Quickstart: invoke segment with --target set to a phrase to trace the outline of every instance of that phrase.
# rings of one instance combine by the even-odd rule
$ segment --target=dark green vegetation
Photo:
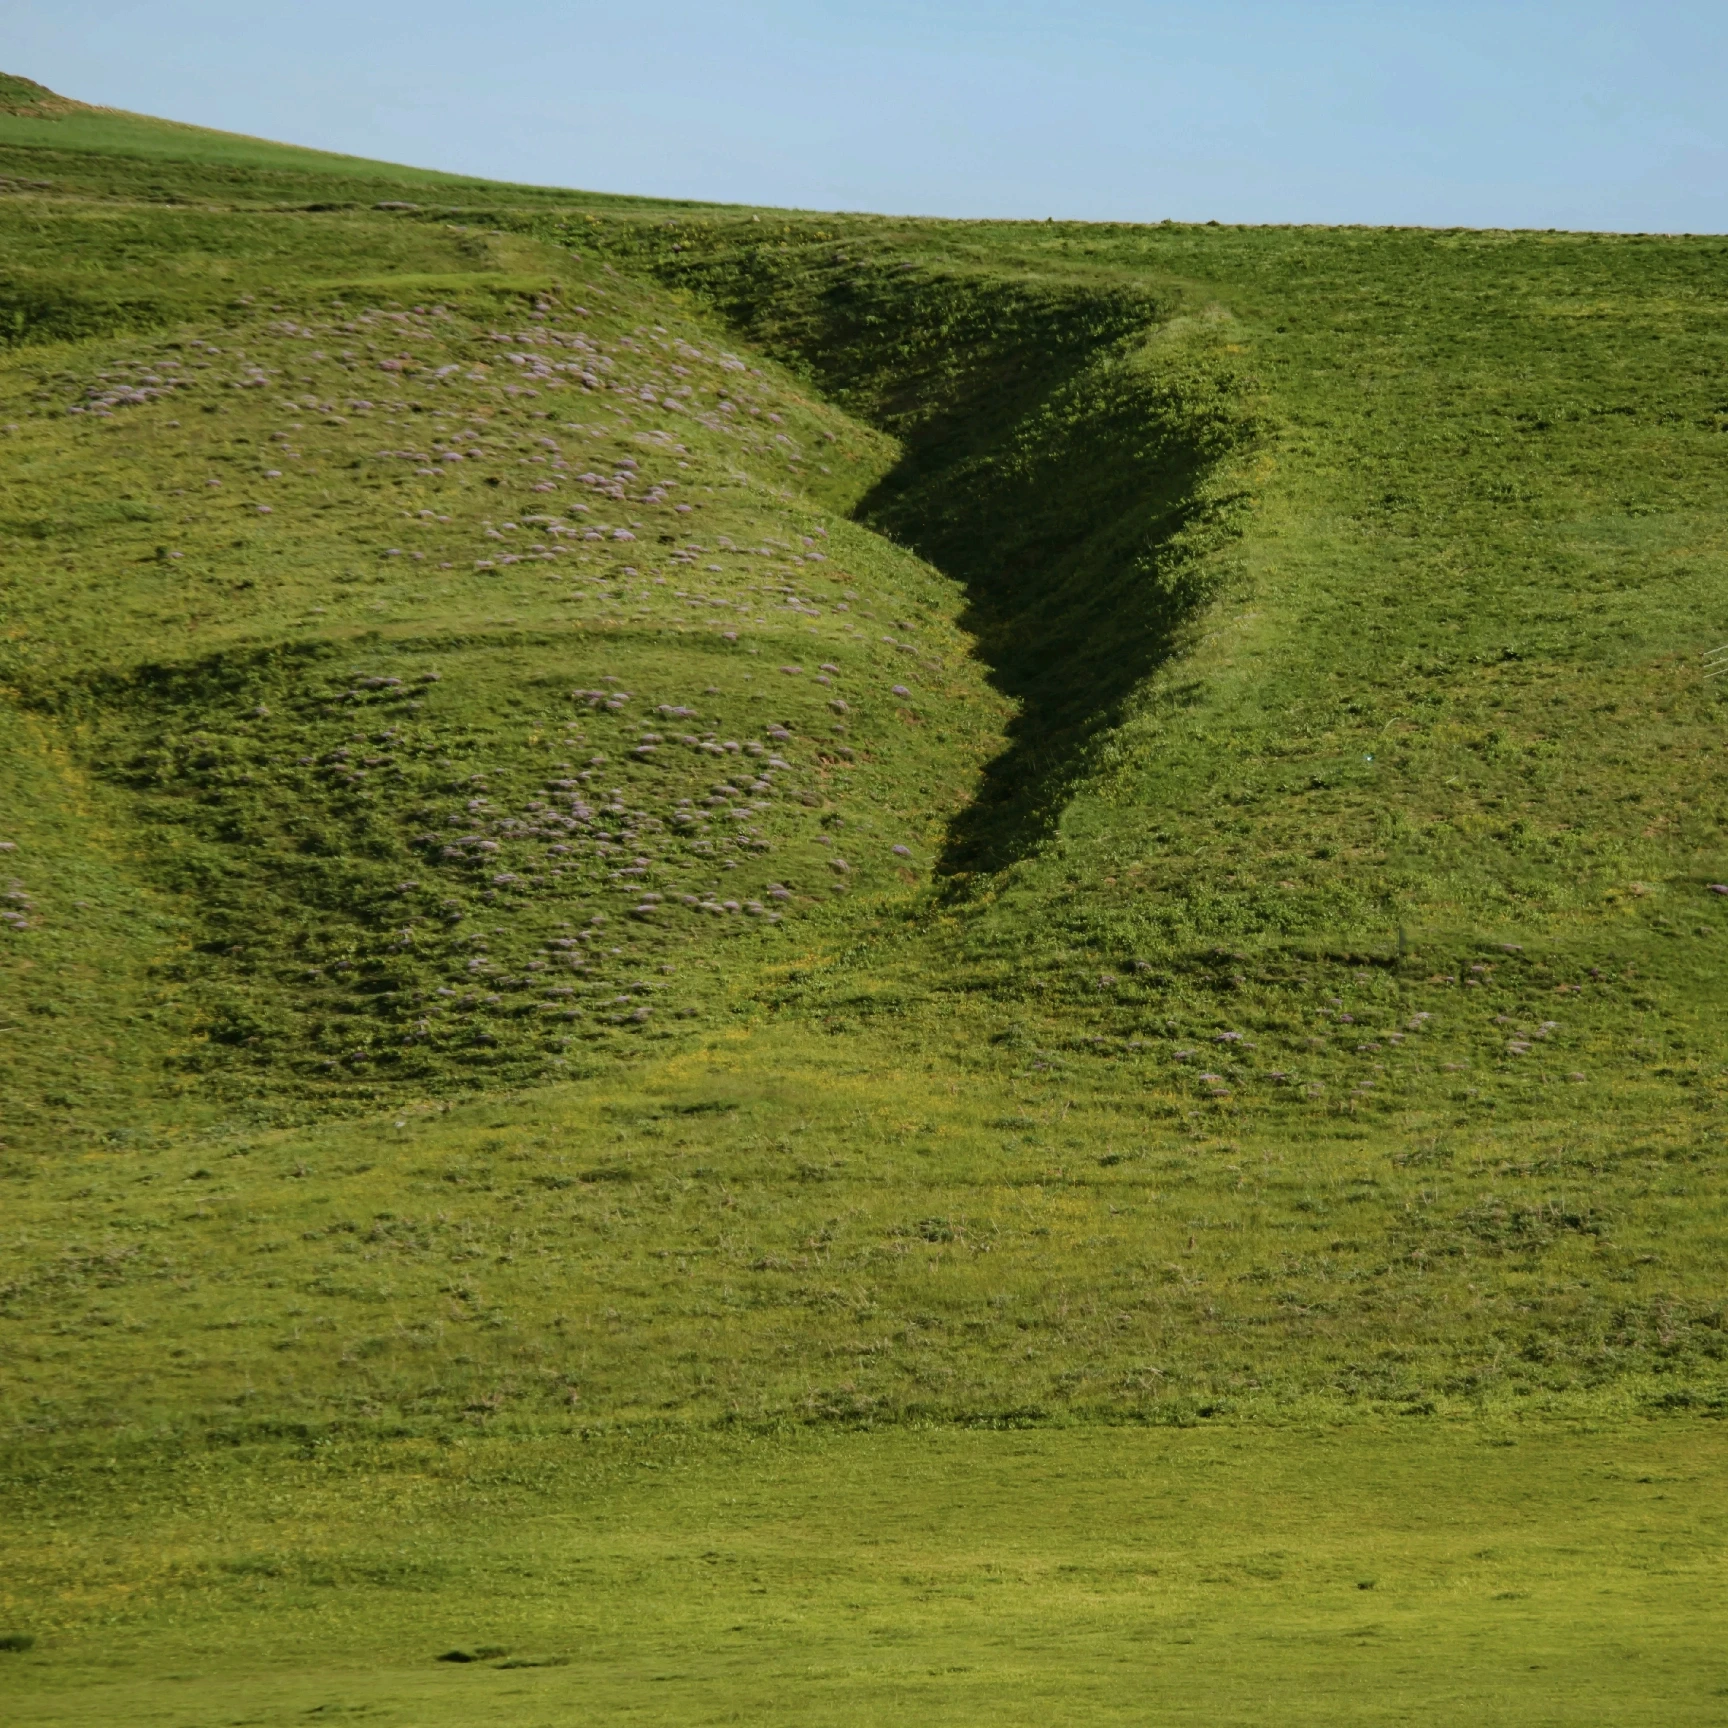
[[[290,1456],[334,1457],[354,1508],[394,1506],[396,1473],[474,1446],[522,1518],[573,1499],[599,1519],[644,1445],[675,1445],[713,1516],[755,1454],[700,1450],[797,1428],[889,1432],[801,1442],[867,1481],[896,1482],[912,1424],[1047,1430],[1037,1518],[1062,1520],[1066,1477],[1141,1471],[1206,1423],[1266,1461],[1342,1421],[1333,1481],[1385,1446],[1387,1495],[1432,1493],[1448,1446],[1518,1436],[1556,1521],[1640,1438],[1703,1480],[1728,1385],[1723,1249],[1724,714],[1704,656],[1726,638],[1720,239],[934,223],[679,207],[466,182],[105,114],[6,85],[0,117],[0,789],[0,1170],[7,1215],[0,1321],[19,1532],[40,1531],[39,1469],[80,1485],[58,1528],[139,1531],[111,1582],[148,1591],[145,1549],[180,1553],[187,1627],[278,1605],[244,1556],[293,1547],[210,1520],[167,1460],[208,1457],[222,1495],[289,1494]],[[21,1533],[11,1612],[49,1696],[104,1619],[161,1650],[182,1634],[81,1585]],[[407,1584],[364,1557],[329,1574],[458,1598],[497,1563],[493,1530],[439,1544],[421,1526]],[[1596,1584],[1567,1559],[1554,1618],[1506,1633],[1416,1607],[1410,1636],[1570,1650]],[[451,1622],[447,1638],[579,1654],[526,1596],[511,1627]],[[420,1613],[375,1606],[328,1648],[365,1666]],[[934,1700],[897,1678],[870,1708],[974,1720],[996,1695]],[[1705,1718],[1698,1663],[1677,1656],[1661,1719]],[[1633,1688],[1572,1668],[1588,1707],[1623,1722]],[[708,1632],[670,1620],[627,1659],[649,1666]],[[988,1434],[953,1432],[942,1456],[1005,1469]],[[744,1663],[735,1709],[784,1688]],[[512,1711],[413,1691],[413,1711]],[[315,1610],[257,1663],[316,1643]],[[546,1551],[528,1597],[576,1564]],[[1218,1668],[1181,1670],[1202,1711]],[[1489,1720],[1543,1719],[1508,1691]]]

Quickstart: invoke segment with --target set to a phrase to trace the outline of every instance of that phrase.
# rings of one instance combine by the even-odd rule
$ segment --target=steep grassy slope
[[[1049,340],[1028,411],[991,401],[981,462],[951,433],[944,391],[929,392],[928,436],[867,500],[864,514],[965,577],[981,646],[1027,727],[985,780],[1037,791],[1054,833],[973,807],[957,834],[996,846],[949,853],[960,895],[952,975],[1026,1005],[1029,1031],[1054,1011],[1113,1041],[1162,1032],[1164,1060],[1204,1071],[1192,1092],[1244,1126],[1298,1089],[1411,1136],[1512,1119],[1563,1144],[1573,1121],[1615,1115],[1629,1141],[1662,1116],[1692,1122],[1708,1159],[1720,1101],[1724,845],[1720,729],[1725,694],[1705,656],[1724,635],[1718,241],[1566,236],[1339,234],[863,225],[758,237],[755,225],[703,220],[632,227],[631,254],[709,296],[864,412],[907,424],[886,384],[859,371],[847,328],[943,329],[989,373],[990,326],[964,313],[983,276],[1012,318],[1041,294],[1061,330],[1098,329],[1093,424],[1108,424],[1108,389],[1143,353],[1134,337],[1108,342],[1125,283],[1168,301],[1174,284],[1217,332],[1211,352],[1169,368],[1135,418],[1169,475],[1242,434],[1212,403],[1249,395],[1258,447],[1218,476],[1248,491],[1252,508],[1190,482],[1167,532],[1123,543],[1103,488],[1132,463],[1082,454],[1041,489],[1022,484],[1021,442],[1058,463],[1089,379]],[[1233,556],[1191,559],[1197,505],[1243,531]],[[1137,625],[1121,637],[1092,625],[1104,609]],[[1140,676],[1145,642],[1179,646]],[[1153,349],[1186,336],[1181,316],[1161,327]],[[913,269],[872,264],[897,249]],[[1020,570],[1050,578],[1026,596]]]
[[[1724,1409],[1721,687],[1707,676],[1725,616],[1719,240],[925,223],[684,208],[478,185],[415,194],[392,168],[77,134],[73,114],[4,135],[0,510],[5,1254],[0,1310],[11,1456],[70,1470],[63,1522],[145,1531],[118,1584],[171,1541],[195,1628],[293,1600],[310,1617],[257,1662],[300,1664],[324,1612],[314,1575],[372,1580],[361,1617],[397,1649],[404,1587],[450,1611],[500,1564],[484,1543],[424,1536],[400,1576],[350,1531],[332,1569],[203,1514],[188,1536],[175,1458],[236,1459],[220,1493],[244,1497],[289,1452],[344,1460],[343,1498],[366,1518],[472,1445],[487,1459],[476,1503],[560,1508],[574,1478],[520,1462],[588,1448],[613,1486],[644,1436],[956,1424],[956,1455],[1002,1471],[981,1431],[1070,1423],[1015,1502],[1056,1529],[1111,1428],[1229,1424],[1252,1459],[1340,1421],[1338,1482],[1374,1452],[1377,1417],[1435,1418],[1435,1456],[1387,1467],[1392,1497],[1434,1494],[1451,1447],[1523,1437],[1561,1520],[1653,1436],[1691,1458],[1699,1430],[1627,1425]],[[104,1614],[155,1641],[183,1610],[115,1609],[20,1536],[12,1611],[92,1661]],[[572,1654],[549,1602],[577,1561],[538,1550],[513,1625],[447,1635]],[[1590,1576],[1567,1561],[1505,1652],[1571,1649]],[[1662,1719],[1704,1710],[1697,1626],[1675,1609]],[[1307,1558],[1240,1623],[1291,1629],[1320,1585]],[[651,1667],[725,1637],[674,1615],[628,1658]],[[1501,1636],[1433,1599],[1404,1624],[1413,1640]],[[893,1673],[875,1677],[883,1710],[978,1712]],[[889,1576],[867,1555],[807,1612],[840,1617]],[[738,1709],[785,1708],[788,1681],[722,1663]],[[900,1482],[902,1459],[879,1433],[845,1454],[856,1483]],[[368,1701],[410,1711],[518,1708],[434,1698],[406,1679]],[[1410,1671],[1374,1631],[1327,1673]],[[690,1503],[718,1528],[736,1479],[716,1465]],[[1672,1540],[1720,1554],[1687,1488]],[[38,1476],[17,1469],[18,1532],[46,1516]],[[1140,1679],[1091,1698],[1100,1721],[1138,1708]],[[330,1647],[365,1665],[384,1647],[347,1624]],[[1554,1423],[1613,1429],[1562,1460]],[[1202,1713],[1223,1669],[1187,1667]],[[1596,1702],[1637,1694],[1597,1668]],[[1522,1690],[1498,1720],[1545,1719]]]
[[[1611,237],[1011,228],[788,223],[774,236],[745,221],[631,225],[629,255],[700,291],[771,348],[907,440],[905,458],[865,503],[863,514],[964,579],[986,623],[980,640],[1018,694],[1051,652],[1050,622],[1127,588],[1137,546],[1112,537],[1129,511],[1243,436],[1228,399],[1255,388],[1262,414],[1252,522],[1225,648],[1193,647],[1110,749],[1110,846],[1118,858],[1147,853],[1129,911],[1155,912],[1157,935],[1283,936],[1306,929],[1384,935],[1395,923],[1487,932],[1497,920],[1554,931],[1603,927],[1602,896],[1636,875],[1669,880],[1678,899],[1643,914],[1688,923],[1717,907],[1697,895],[1719,870],[1722,814],[1687,763],[1708,762],[1725,693],[1704,682],[1702,656],[1728,628],[1721,609],[1718,333],[1722,242]],[[1135,367],[1156,312],[1181,303],[1220,330],[1205,367]],[[1246,832],[1263,869],[1187,885],[1138,809],[1156,807],[1163,832],[1203,824],[1188,855],[1237,858]],[[1202,761],[1199,782],[1169,760],[1200,730],[1257,772]],[[1632,800],[1654,773],[1669,775],[1684,804],[1653,824]],[[1078,683],[1098,683],[1096,630],[1072,647]],[[1157,345],[1182,341],[1190,319],[1161,322]],[[1263,877],[1283,869],[1299,876],[1296,901]],[[1186,727],[1160,710],[1193,691]],[[1306,842],[1334,829],[1330,857]]]

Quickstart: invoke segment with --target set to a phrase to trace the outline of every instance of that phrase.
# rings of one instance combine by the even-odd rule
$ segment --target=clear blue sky
[[[275,0],[10,0],[0,41],[5,67],[88,101],[391,160],[545,184],[819,208],[982,216],[1398,223],[1705,231],[1728,230],[1728,0],[1464,0],[1358,3],[1124,0],[615,0]]]

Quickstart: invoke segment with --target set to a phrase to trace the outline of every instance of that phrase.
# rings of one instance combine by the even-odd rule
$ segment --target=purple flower
[[[902,685],[894,685],[891,693],[899,697],[909,697],[910,695],[908,688]]]
[[[911,857],[911,851],[909,847],[903,844],[896,844],[891,849],[892,853],[897,856],[904,857]]]

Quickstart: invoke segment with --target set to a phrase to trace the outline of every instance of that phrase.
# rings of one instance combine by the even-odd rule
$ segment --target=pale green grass
[[[11,1623],[37,1631],[36,1649],[4,1660],[10,1721],[33,1728],[119,1719],[188,1728],[356,1719],[394,1724],[711,1723],[1283,1723],[1660,1724],[1720,1722],[1728,1680],[1719,1624],[1728,1457],[1714,1425],[1635,1423],[1608,1434],[1530,1424],[1160,1431],[931,1432],[606,1446],[465,1440],[171,1457],[127,1452],[65,1471],[21,1461],[4,1546]],[[445,1650],[509,1652],[466,1666],[436,1661]]]

